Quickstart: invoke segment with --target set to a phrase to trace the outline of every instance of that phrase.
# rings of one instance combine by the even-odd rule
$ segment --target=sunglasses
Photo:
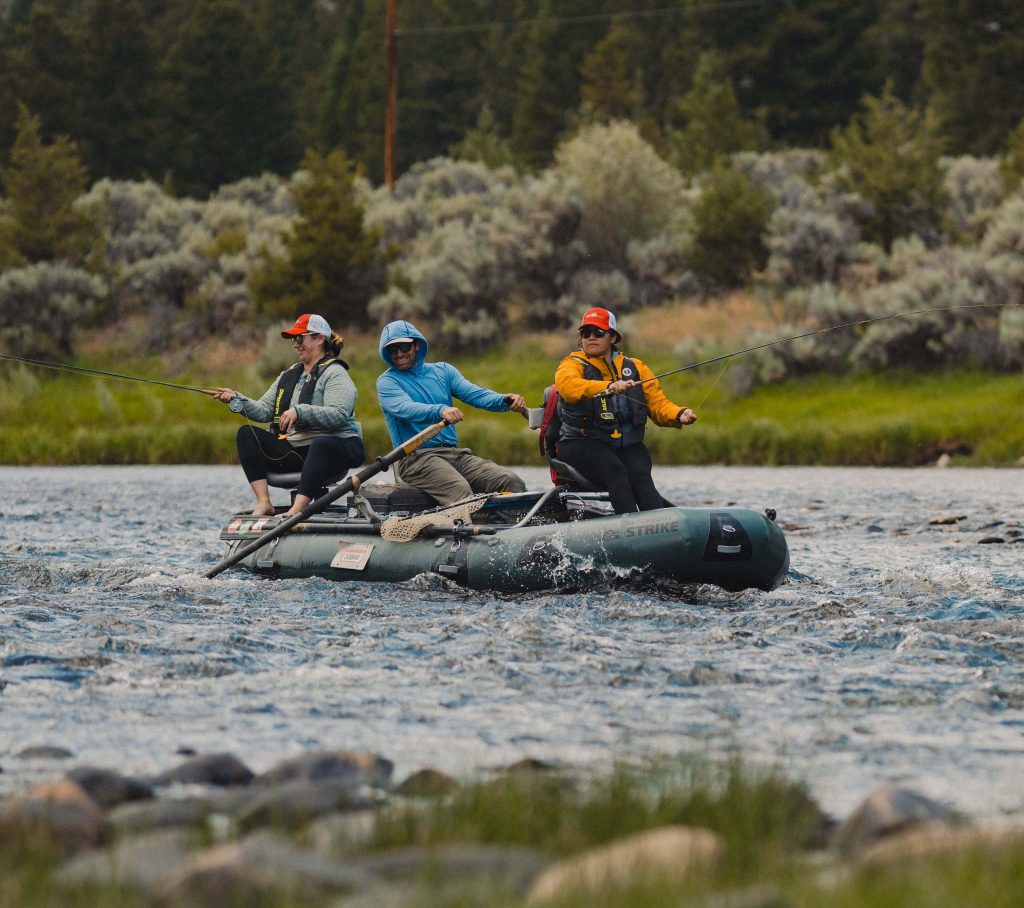
[[[406,354],[413,350],[414,346],[414,342],[400,342],[398,343],[391,344],[386,346],[389,356],[396,354]]]
[[[579,332],[581,338],[589,338],[591,337],[599,339],[604,338],[609,332],[603,329],[587,326],[588,327],[581,328]]]
[[[310,333],[306,333],[293,336],[290,339],[291,343],[304,343],[305,338],[314,336]]]

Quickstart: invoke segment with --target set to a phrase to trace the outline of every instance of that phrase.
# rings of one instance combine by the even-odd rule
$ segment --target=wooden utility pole
[[[385,184],[389,191],[393,191],[394,183],[394,156],[397,96],[397,40],[396,29],[397,25],[396,0],[386,0],[386,54],[387,88],[385,123],[385,139],[384,160]]]

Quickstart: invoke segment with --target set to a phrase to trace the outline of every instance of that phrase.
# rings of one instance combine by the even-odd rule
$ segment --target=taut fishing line
[[[24,357],[0,353],[0,360],[4,360],[59,371],[64,371],[83,376],[92,376],[116,380],[150,384],[212,396],[217,394],[216,389],[184,385],[165,381],[145,378],[119,373]],[[282,461],[287,454],[277,457],[272,457],[263,450],[262,443],[260,449],[268,460],[275,461]],[[255,428],[255,424],[247,419],[249,426]]]
[[[838,330],[894,319],[933,313],[978,309],[987,309],[1019,307],[1023,304],[1017,303],[992,303],[988,304],[975,304],[921,309],[862,319],[814,330],[791,336],[774,340],[700,361],[675,369],[663,372],[646,379],[635,382],[636,386],[668,376],[695,369],[707,365],[728,360],[748,353],[804,338],[827,333]],[[617,392],[605,391],[600,393],[595,397],[605,397]],[[724,368],[714,383],[717,384],[725,370]]]
[[[55,362],[50,362],[0,353],[0,359],[59,371],[66,371],[75,374],[97,376],[117,380],[151,384],[213,396],[218,392],[214,389],[183,385],[160,380],[150,379],[118,373],[76,366]]]

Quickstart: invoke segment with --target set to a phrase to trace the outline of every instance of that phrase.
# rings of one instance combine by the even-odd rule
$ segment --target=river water
[[[1023,471],[974,469],[666,468],[655,471],[660,490],[678,503],[776,508],[790,544],[793,572],[776,592],[727,593],[712,587],[604,590],[577,594],[489,595],[423,577],[400,586],[318,580],[270,581],[231,571],[207,581],[202,573],[224,555],[217,533],[229,513],[250,503],[240,470],[223,467],[0,468],[0,794],[62,773],[72,761],[146,775],[180,763],[179,749],[233,753],[258,772],[309,748],[345,748],[378,752],[396,762],[396,779],[427,765],[461,776],[528,758],[602,768],[619,759],[690,752],[711,756],[734,751],[805,782],[827,811],[842,818],[874,787],[892,782],[908,785],[982,820],[1024,819],[1024,546],[1021,534]],[[75,758],[62,764],[16,755],[37,744],[65,747]],[[547,471],[522,469],[529,488],[544,488]]]

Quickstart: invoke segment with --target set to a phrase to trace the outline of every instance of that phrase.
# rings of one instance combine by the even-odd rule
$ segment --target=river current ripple
[[[790,544],[793,572],[776,592],[727,593],[712,587],[511,595],[481,594],[426,577],[398,586],[306,580],[272,582],[231,571],[208,581],[202,572],[224,555],[217,534],[229,512],[248,505],[248,489],[238,469],[219,467],[5,468],[0,472],[0,795],[63,772],[65,765],[15,756],[30,745],[56,745],[74,752],[74,761],[146,776],[178,764],[180,749],[233,753],[258,772],[305,749],[344,748],[378,752],[396,762],[396,779],[428,765],[461,777],[527,757],[594,768],[650,755],[737,753],[805,782],[827,811],[843,817],[873,788],[891,782],[909,785],[980,820],[1024,819],[1024,546],[1019,540],[1024,471],[971,469],[665,468],[655,471],[661,491],[679,503],[776,508]],[[530,489],[546,486],[546,470],[523,469]],[[928,523],[943,514],[964,519],[943,526]],[[980,544],[986,536],[1000,536],[1005,544]]]

